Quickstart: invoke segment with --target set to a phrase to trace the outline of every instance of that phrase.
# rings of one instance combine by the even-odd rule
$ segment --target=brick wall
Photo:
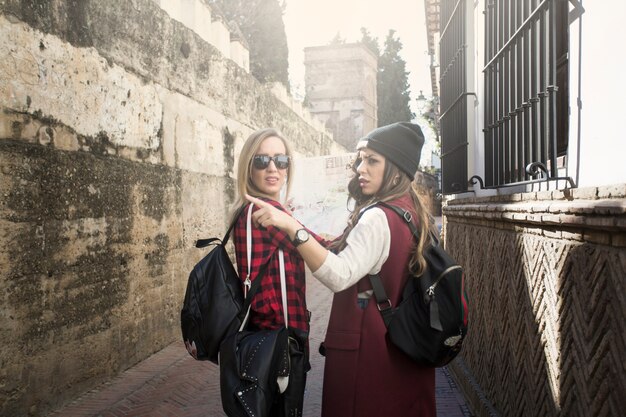
[[[623,353],[626,349],[626,194],[626,183],[615,186],[518,194],[506,196],[452,200],[444,207],[446,243],[448,248],[466,269],[468,293],[471,305],[470,330],[462,357],[451,366],[470,403],[480,416],[615,416],[623,413],[623,396],[626,391],[626,372]]]

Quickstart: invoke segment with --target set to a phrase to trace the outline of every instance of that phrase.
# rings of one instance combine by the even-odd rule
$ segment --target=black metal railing
[[[484,126],[485,174],[484,182],[478,177],[481,187],[492,188],[556,179],[566,179],[573,184],[570,178],[558,178],[557,158],[567,152],[567,93],[558,95],[559,88],[567,92],[567,85],[557,86],[557,69],[561,74],[567,66],[562,60],[567,59],[567,2],[555,0],[488,0],[485,12],[485,56],[486,64],[484,68]],[[560,84],[566,83],[567,77],[558,76]],[[541,179],[534,178],[541,173]]]
[[[569,124],[569,23],[584,11],[580,6],[576,15],[568,14],[568,2],[560,0],[487,0],[484,15],[485,21],[484,56],[484,96],[480,104],[484,112],[484,179],[475,175],[468,181],[468,99],[473,93],[467,90],[467,61],[468,47],[466,37],[468,21],[466,6],[470,0],[442,0],[440,4],[441,33],[440,37],[441,99],[440,113],[442,176],[442,193],[466,192],[469,184],[480,184],[480,188],[498,188],[544,181],[565,180],[574,188],[575,184],[570,177],[559,177],[559,167],[567,168]]]
[[[442,0],[440,4],[440,19],[442,30],[440,36],[440,65],[441,73],[439,82],[441,87],[440,105],[441,113],[440,117],[442,180],[442,193],[453,193],[467,190],[467,160],[468,132],[467,97],[472,94],[467,91],[466,55],[467,51],[466,34],[466,0]]]

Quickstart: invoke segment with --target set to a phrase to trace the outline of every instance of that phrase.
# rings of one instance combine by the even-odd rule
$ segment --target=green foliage
[[[342,38],[340,34],[340,32],[337,32],[334,38],[330,41],[329,45],[334,45],[345,44],[346,42],[345,38]]]
[[[261,82],[282,82],[289,91],[288,72],[288,48],[283,16],[286,5],[284,1],[274,0],[211,0],[210,4],[220,10],[228,22],[234,21],[238,25],[248,44],[250,53],[250,72]]]
[[[380,48],[378,42],[378,38],[373,37],[366,28],[362,27],[360,30],[362,35],[361,41],[360,42],[366,46],[377,58],[380,58]]]
[[[378,126],[381,126],[400,121],[409,121],[413,119],[415,115],[410,111],[410,93],[408,79],[409,74],[406,70],[406,62],[401,58],[399,54],[402,48],[402,43],[395,35],[395,30],[390,30],[385,41],[385,48],[378,62],[377,98],[378,104]]]

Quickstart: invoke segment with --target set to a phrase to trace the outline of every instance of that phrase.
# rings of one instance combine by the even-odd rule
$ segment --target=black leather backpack
[[[222,240],[218,238],[202,239],[197,241],[195,246],[200,249],[215,244],[215,248],[196,264],[189,276],[187,287],[181,313],[181,326],[183,339],[189,353],[197,360],[208,360],[217,364],[219,347],[223,339],[228,335],[236,332],[241,324],[240,314],[244,300],[241,282],[225,247],[238,216],[236,216]]]

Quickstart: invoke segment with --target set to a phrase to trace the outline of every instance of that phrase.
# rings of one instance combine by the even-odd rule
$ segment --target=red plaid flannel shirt
[[[255,227],[253,222],[252,227],[251,278],[253,282],[261,266],[270,260],[259,290],[253,299],[251,305],[250,323],[260,329],[274,329],[284,326],[284,316],[282,305],[278,248],[283,248],[287,297],[289,327],[309,333],[309,313],[306,306],[305,281],[305,268],[303,260],[287,234],[272,226],[262,230]],[[246,221],[248,209],[248,204],[237,220],[234,230],[234,241],[238,273],[243,282],[247,277]],[[288,213],[279,202],[269,199],[262,199],[277,208]],[[327,243],[323,239],[311,232],[311,236],[323,244]],[[258,210],[255,205],[253,211]]]

